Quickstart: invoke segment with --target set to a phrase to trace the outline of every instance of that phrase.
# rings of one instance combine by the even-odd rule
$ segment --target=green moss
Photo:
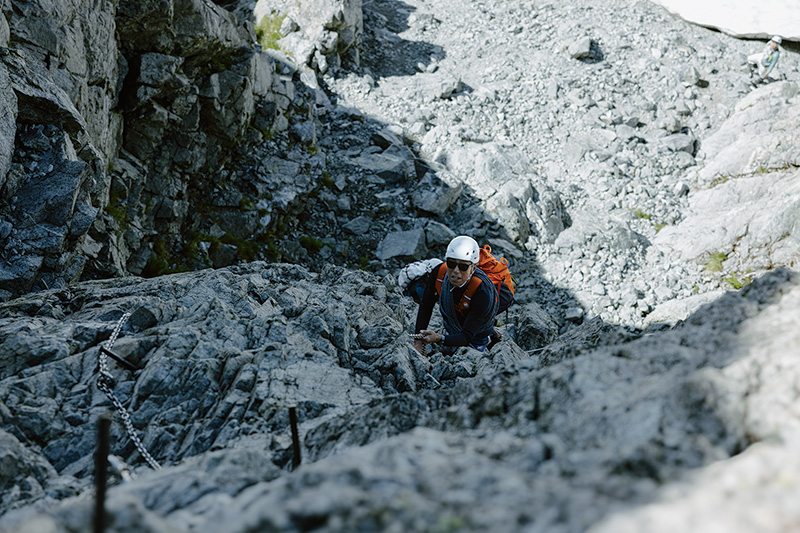
[[[156,277],[164,274],[169,271],[169,266],[165,259],[154,254],[152,254],[142,272],[142,277],[149,278]]]
[[[639,219],[650,220],[653,216],[649,214],[638,208],[633,211],[633,214]]]
[[[254,208],[254,204],[252,200],[248,198],[244,197],[240,200],[239,205],[239,207],[241,211],[252,211]]]
[[[258,41],[264,49],[278,49],[277,41],[281,39],[280,28],[286,16],[273,12],[268,16],[263,17],[259,23],[255,26],[255,33]]]
[[[732,273],[731,275],[722,279],[726,282],[734,289],[737,290],[749,284],[750,284],[751,280],[746,278],[742,280],[740,280],[736,273]]]
[[[656,223],[655,225],[655,229],[657,233],[661,231],[667,225],[664,223]]]
[[[464,521],[461,517],[452,515],[447,513],[438,517],[436,522],[433,526],[432,533],[448,533],[462,531],[465,529],[466,525]]]
[[[235,236],[229,233],[227,233],[220,238],[221,243],[232,245],[237,248],[237,256],[244,261],[253,261],[260,250],[259,244],[255,242],[246,240]]]
[[[324,186],[329,189],[332,189],[334,184],[334,180],[333,179],[328,171],[323,171],[321,181],[323,185]]]
[[[364,270],[366,267],[369,261],[369,256],[365,255],[359,258],[359,269]]]
[[[310,143],[307,148],[309,155],[314,156],[318,153],[318,148],[314,143]]]
[[[717,186],[725,183],[731,179],[731,176],[723,176],[721,175],[717,177],[709,184],[709,189],[713,188]]]
[[[711,254],[709,258],[704,267],[705,270],[709,272],[719,272],[723,270],[722,264],[727,258],[727,254],[720,252],[716,252],[718,253]]]
[[[267,243],[265,252],[268,259],[273,262],[278,262],[281,258],[281,254],[278,248],[273,242],[269,242],[271,243]]]
[[[310,254],[314,254],[318,252],[324,246],[324,242],[317,238],[308,236],[302,236],[300,239],[300,243],[302,247],[306,249]]]
[[[118,223],[121,233],[127,230],[129,226],[129,221],[127,211],[127,207],[123,205],[121,200],[118,195],[113,192],[113,189],[109,194],[109,201],[105,209],[106,213],[114,219]]]
[[[142,277],[149,278],[159,276],[168,273],[170,270],[170,256],[166,244],[163,239],[156,239],[153,243],[153,250],[142,272]]]

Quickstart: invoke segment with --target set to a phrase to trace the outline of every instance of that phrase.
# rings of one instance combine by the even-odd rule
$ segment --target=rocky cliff
[[[455,2],[451,0],[280,1],[32,2],[0,0],[0,99],[0,328],[0,531],[88,531],[92,525],[98,419],[112,411],[107,530],[143,532],[368,531],[790,531],[800,527],[796,505],[798,425],[796,410],[800,239],[797,136],[800,72],[789,44],[771,83],[753,87],[745,57],[763,46],[688,24],[650,2]],[[408,261],[438,255],[453,235],[468,233],[509,259],[518,283],[516,305],[500,318],[504,340],[484,354],[464,348],[449,357],[414,352],[410,339],[417,307],[399,288],[394,274]],[[294,468],[290,407],[298,418],[301,465]]]
[[[314,94],[296,80],[297,68],[268,54],[256,42],[250,19],[244,21],[219,5],[204,0],[161,3],[111,2],[46,3],[6,2],[4,13],[9,29],[0,77],[5,101],[1,145],[3,251],[2,288],[5,298],[31,290],[59,286],[81,279],[130,273],[151,275],[252,258],[276,230],[276,221],[293,209],[296,197],[317,188],[323,159],[315,150]],[[299,133],[290,144],[289,126]],[[243,241],[261,243],[248,248]]]

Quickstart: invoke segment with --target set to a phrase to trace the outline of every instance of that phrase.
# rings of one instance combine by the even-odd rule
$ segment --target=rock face
[[[297,65],[310,67],[323,75],[331,68],[359,66],[360,62],[360,47],[363,30],[362,0],[314,0],[307,2],[296,2],[289,0],[258,0],[254,10],[256,25],[280,20],[280,38],[277,42],[278,47],[293,58]]]
[[[312,133],[302,148],[315,153],[315,105],[304,102],[305,85],[295,90],[294,71],[258,49],[250,26],[216,4],[198,0],[177,0],[159,4],[132,2],[107,3],[99,10],[89,3],[53,3],[52,9],[5,9],[6,49],[0,69],[0,88],[5,110],[0,121],[0,295],[4,298],[31,290],[65,285],[81,277],[101,277],[128,273],[152,275],[172,270],[226,264],[255,255],[243,245],[246,238],[265,243],[277,219],[296,208],[297,199],[315,188],[324,156],[301,152],[289,157],[288,127]]]
[[[692,261],[703,264],[716,257],[719,263],[718,275],[742,283],[762,272],[779,266],[796,267],[800,261],[800,158],[798,128],[800,124],[798,86],[794,83],[776,83],[750,94],[737,105],[731,117],[703,143],[704,166],[693,174],[696,190],[689,198],[689,208],[684,221],[659,233],[653,243],[677,255],[679,262]]]
[[[514,317],[503,342],[483,354],[465,349],[450,358],[417,356],[405,334],[413,307],[384,279],[335,267],[315,275],[293,265],[252,264],[143,281],[132,279],[77,284],[67,290],[45,291],[0,306],[0,414],[3,463],[16,466],[2,469],[2,530],[19,531],[45,527],[57,532],[88,529],[91,518],[91,478],[96,418],[112,406],[96,386],[99,350],[124,312],[131,312],[112,350],[138,368],[134,373],[111,364],[115,394],[129,410],[134,428],[162,468],[154,473],[145,466],[119,421],[112,426],[112,452],[136,465],[136,479],[111,488],[106,504],[111,531],[252,531],[254,527],[299,532],[321,523],[334,532],[360,527],[424,530],[423,524],[446,523],[465,531],[540,529],[550,531],[637,531],[666,512],[677,516],[699,505],[690,495],[715,503],[714,512],[739,518],[730,530],[743,532],[763,519],[740,509],[741,502],[779,488],[763,472],[781,462],[797,444],[800,422],[792,409],[792,383],[797,377],[796,355],[800,347],[796,324],[800,285],[797,273],[780,269],[704,307],[679,327],[638,338],[596,318],[529,356],[514,340],[532,337]],[[304,464],[293,473],[287,406],[298,406]],[[793,507],[770,495],[768,523],[797,526]],[[681,489],[668,508],[645,504]],[[686,474],[699,468],[699,482],[686,489]],[[743,476],[734,488],[723,481],[732,475]]]
[[[727,531],[800,530],[796,507],[798,338],[797,103],[800,78],[792,45],[786,46],[777,83],[751,86],[745,61],[754,44],[678,20],[650,2],[572,0],[567,3],[394,0],[256,3],[197,0],[32,5],[0,0],[0,159],[0,511],[0,531],[89,531],[96,421],[116,404],[100,389],[105,382],[130,417],[130,433],[118,411],[112,428],[108,531],[602,531],[686,530],[723,524]],[[409,338],[417,307],[401,293],[393,274],[414,259],[440,257],[451,237],[468,233],[510,261],[518,303],[498,318],[502,340],[485,353],[463,348],[450,355],[415,352]],[[302,465],[294,470],[289,407],[298,412]],[[112,350],[134,369],[100,355],[120,326]],[[430,327],[442,331],[438,310]]]
[[[781,35],[785,39],[800,41],[800,18],[791,0],[766,0],[757,4],[743,0],[724,0],[712,2],[695,2],[688,0],[649,0],[690,22],[719,30],[731,35],[742,37],[770,39],[773,35]]]

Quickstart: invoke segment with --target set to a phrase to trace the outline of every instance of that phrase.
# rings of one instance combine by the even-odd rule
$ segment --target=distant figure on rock
[[[499,310],[500,296],[497,288],[492,281],[478,266],[481,257],[479,244],[469,236],[458,236],[449,243],[445,257],[445,264],[431,270],[420,304],[414,330],[423,337],[415,340],[415,349],[424,354],[424,345],[434,343],[443,343],[442,354],[451,355],[459,346],[469,346],[480,351],[485,351],[490,342],[490,338],[497,335],[494,329],[495,317]],[[437,300],[442,314],[446,335],[427,329]]]
[[[777,64],[780,57],[780,45],[782,41],[781,36],[774,36],[767,44],[762,52],[748,56],[748,62],[751,66],[755,66],[758,70],[758,76],[754,83],[759,83],[768,79],[771,73]]]

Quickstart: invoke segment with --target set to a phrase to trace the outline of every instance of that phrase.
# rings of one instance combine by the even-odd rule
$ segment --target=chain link
[[[419,339],[423,339],[425,337],[421,334],[409,334],[409,337],[415,340]],[[423,356],[427,356],[427,345],[423,343],[422,348],[422,354]]]
[[[102,391],[109,399],[119,413],[125,428],[130,438],[140,453],[151,467],[155,470],[161,469],[160,465],[147,450],[141,441],[131,421],[129,413],[125,407],[113,392],[114,379],[109,370],[108,364],[107,355],[101,351],[99,358],[99,374],[97,382],[98,389]],[[109,340],[104,343],[104,347],[110,351],[117,339],[124,324],[130,316],[131,312],[125,312],[119,320]]]

